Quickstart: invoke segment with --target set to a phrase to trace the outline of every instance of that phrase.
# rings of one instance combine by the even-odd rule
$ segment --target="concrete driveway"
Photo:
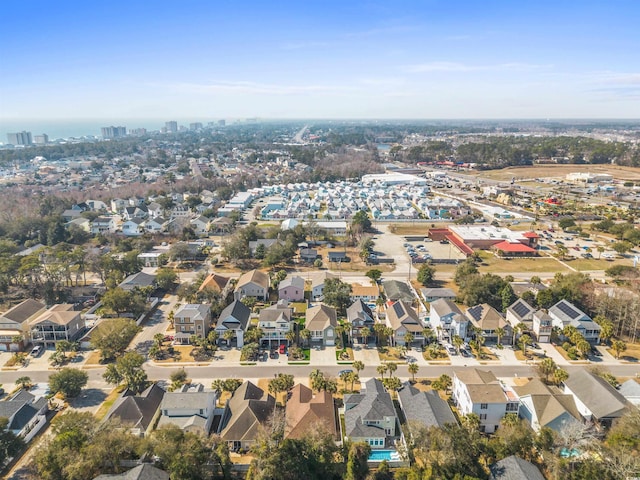
[[[312,346],[311,351],[311,355],[310,364],[314,366],[322,366],[329,365],[333,366],[337,365],[336,356],[336,348],[332,347],[322,346],[323,347]]]
[[[381,364],[375,343],[372,343],[365,348],[364,345],[356,344],[353,348],[354,360],[357,360],[363,362],[365,366],[377,366]]]

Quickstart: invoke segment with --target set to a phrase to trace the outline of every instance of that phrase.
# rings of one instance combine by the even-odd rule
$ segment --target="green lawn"
[[[538,272],[547,272],[560,271],[564,273],[570,271],[555,259],[547,257],[519,258],[514,258],[509,260],[502,258],[495,257],[491,252],[481,252],[481,258],[486,265],[479,266],[480,273],[488,273],[529,272],[533,273]]]

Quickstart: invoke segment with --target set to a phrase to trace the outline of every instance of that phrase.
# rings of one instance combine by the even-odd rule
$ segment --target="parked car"
[[[281,344],[279,347],[279,354],[285,354],[286,352],[286,346],[285,344]]]
[[[276,350],[271,350],[270,354],[269,355],[271,359],[276,359],[278,358],[278,354]]]
[[[353,372],[353,370],[351,369],[345,369],[338,372],[338,377],[339,377],[344,374],[348,374]]]
[[[43,347],[41,346],[35,346],[31,351],[30,353],[31,357],[35,357],[34,358],[39,356],[43,350]]]

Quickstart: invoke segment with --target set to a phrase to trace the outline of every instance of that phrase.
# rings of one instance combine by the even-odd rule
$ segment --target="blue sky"
[[[14,119],[143,118],[205,119],[254,117],[277,118],[640,118],[640,2],[635,0],[583,1],[370,1],[326,0],[322,2],[185,0],[78,2],[58,1],[3,2],[0,35],[0,120]]]

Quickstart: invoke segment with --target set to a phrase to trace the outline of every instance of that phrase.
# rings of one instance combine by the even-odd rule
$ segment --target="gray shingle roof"
[[[130,480],[169,480],[169,474],[149,464],[144,464],[137,466],[132,469],[120,474],[108,474],[100,475],[93,480],[107,480],[111,479]]]
[[[387,393],[382,384],[378,379],[372,378],[365,383],[365,388],[363,392],[359,394],[353,394],[345,396],[344,402],[345,408],[345,427],[347,436],[356,438],[365,437],[376,437],[385,436],[384,431],[377,427],[363,424],[363,420],[383,420],[385,417],[396,416],[391,396]]]
[[[242,330],[246,330],[249,320],[251,314],[251,310],[239,300],[235,300],[223,310],[220,315],[217,322],[217,326],[221,326],[223,324],[227,324],[235,319],[240,323]]]
[[[120,398],[116,402],[108,414],[106,418],[119,418],[123,423],[127,423],[146,430],[149,426],[159,408],[165,393],[164,389],[153,383],[150,387],[138,395],[132,395],[130,391],[126,390]]]
[[[491,480],[545,480],[544,476],[535,465],[519,457],[512,455],[501,460],[491,466]]]
[[[404,387],[398,393],[399,401],[407,421],[411,421],[418,422],[428,427],[434,426],[441,427],[449,423],[457,423],[456,419],[451,409],[445,401],[441,399],[436,391],[420,391],[408,382],[405,382]]]
[[[388,299],[393,300],[402,300],[410,302],[414,300],[414,296],[409,286],[404,282],[396,280],[388,280],[383,282],[383,288],[386,295]]]
[[[602,378],[583,369],[579,369],[571,373],[569,377],[564,383],[567,388],[591,411],[595,418],[599,419],[606,418],[617,418],[623,415],[626,410],[630,405],[624,397],[607,382]]]

